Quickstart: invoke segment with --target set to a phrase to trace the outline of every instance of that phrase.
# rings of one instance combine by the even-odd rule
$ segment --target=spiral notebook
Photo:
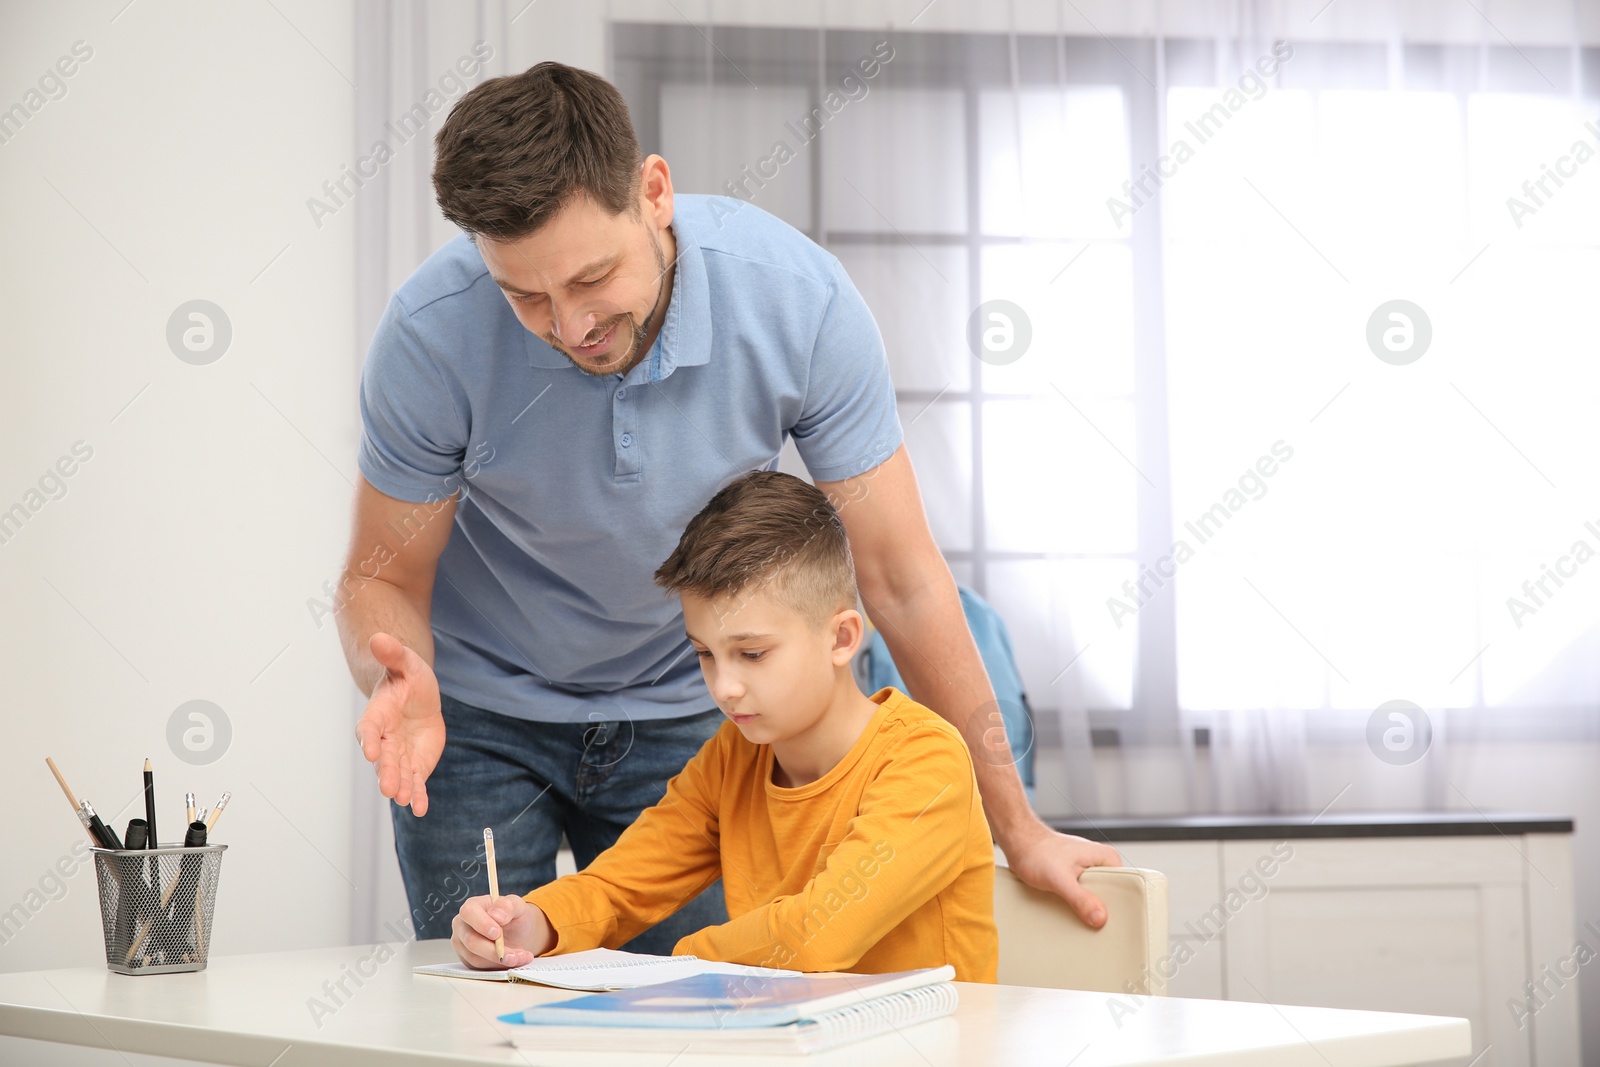
[[[793,977],[764,977],[756,981],[737,975],[706,973],[643,988],[591,995],[539,1005],[499,1017],[517,1047],[576,1050],[603,1045],[607,1050],[633,1051],[816,1052],[949,1015],[957,1005],[953,968],[948,966],[876,975],[804,975]]]
[[[765,968],[703,960],[691,955],[649,955],[601,948],[559,955],[539,957],[519,968],[500,970],[476,969],[459,962],[413,967],[413,973],[458,978],[529,983],[581,991],[623,990],[653,985],[706,973],[751,976],[799,976],[799,971]]]

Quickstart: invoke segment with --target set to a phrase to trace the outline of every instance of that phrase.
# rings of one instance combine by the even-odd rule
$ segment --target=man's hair
[[[835,612],[856,607],[857,591],[853,562],[843,522],[828,498],[814,486],[794,476],[768,469],[749,472],[720,490],[688,524],[674,551],[655,573],[656,584],[681,595],[687,593],[709,600],[727,596],[747,596],[763,588],[786,606],[803,614],[813,629],[820,628]]]
[[[436,156],[432,178],[442,215],[475,239],[480,235],[501,240],[519,239],[539,229],[575,194],[585,193],[614,215],[626,210],[636,214],[641,152],[625,101],[615,87],[596,74],[549,60],[518,74],[490,79],[473,88],[454,106],[435,138]]]

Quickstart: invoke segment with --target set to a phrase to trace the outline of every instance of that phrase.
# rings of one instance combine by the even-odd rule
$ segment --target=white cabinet
[[[1574,950],[1580,939],[1600,959],[1600,931],[1575,930],[1570,832],[1497,832],[1495,827],[1544,825],[1537,821],[1502,823],[1497,819],[1479,834],[1463,834],[1457,819],[1449,835],[1296,837],[1288,824],[1284,836],[1177,840],[1118,839],[1117,830],[1102,820],[1098,827],[1131,865],[1161,870],[1169,879],[1171,951],[1170,995],[1466,1017],[1471,1023],[1476,1067],[1578,1067],[1579,1004]]]

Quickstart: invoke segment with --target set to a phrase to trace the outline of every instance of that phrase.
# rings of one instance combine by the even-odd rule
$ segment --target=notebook
[[[459,962],[413,967],[413,973],[479,980],[522,982],[582,991],[623,990],[652,985],[706,973],[751,976],[798,976],[800,972],[703,960],[691,955],[666,956],[634,953],[601,948],[553,956],[538,957],[528,964],[514,969],[490,970],[477,969]]]
[[[728,1052],[815,1052],[948,1015],[958,1005],[952,966],[874,975],[814,975],[759,977],[705,973],[645,988],[596,994],[540,1005],[499,1017],[515,1046],[550,1049],[603,1047],[619,1051],[701,1050]]]

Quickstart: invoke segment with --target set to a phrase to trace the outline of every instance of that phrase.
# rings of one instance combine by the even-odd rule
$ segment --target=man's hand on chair
[[[1111,846],[1052,830],[1041,821],[1034,820],[1033,825],[1011,835],[1001,846],[1011,870],[1025,883],[1037,889],[1053,892],[1064,898],[1083,921],[1092,928],[1099,929],[1106,921],[1106,909],[1100,900],[1081,886],[1079,879],[1084,870],[1097,866],[1120,866],[1124,864],[1117,850]]]

